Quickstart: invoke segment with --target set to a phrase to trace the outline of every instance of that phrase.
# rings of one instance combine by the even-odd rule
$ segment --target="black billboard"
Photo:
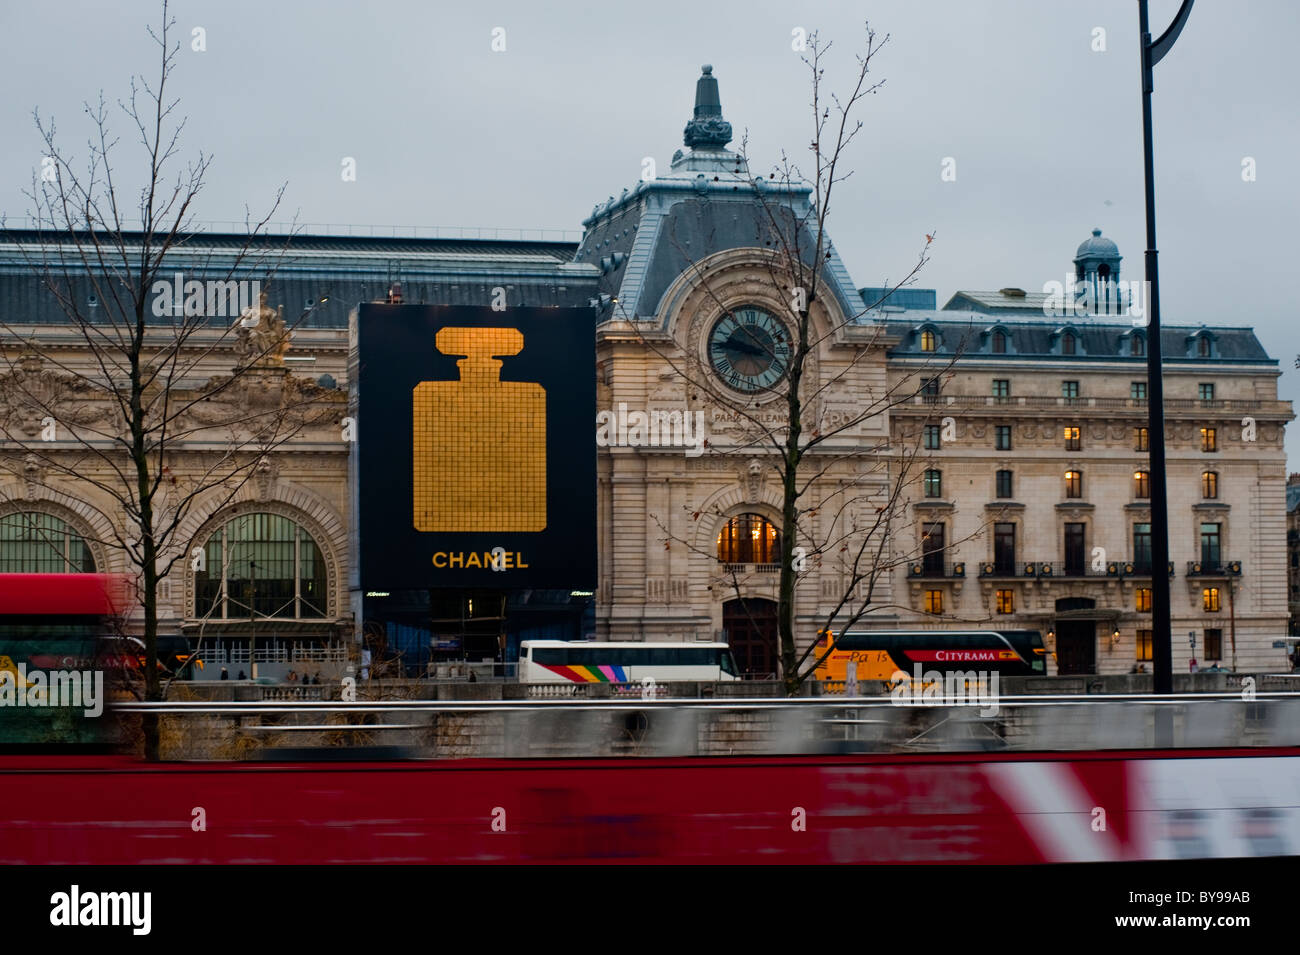
[[[594,589],[596,574],[596,485],[594,328],[589,308],[508,308],[362,304],[353,318],[352,340],[357,409],[357,508],[361,588],[382,591],[451,587]]]

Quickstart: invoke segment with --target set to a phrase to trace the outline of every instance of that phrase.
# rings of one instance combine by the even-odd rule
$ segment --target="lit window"
[[[745,564],[774,564],[779,562],[780,552],[780,533],[772,523],[759,514],[747,513],[732,517],[722,526],[717,539],[718,559],[724,563]]]
[[[1140,499],[1150,498],[1150,474],[1146,471],[1138,471],[1134,473],[1134,497]]]
[[[1136,661],[1152,661],[1152,630],[1148,629],[1140,629],[1136,631],[1137,638],[1136,651]]]
[[[1219,588],[1206,588],[1202,590],[1203,606],[1203,610],[1207,612],[1220,612],[1220,595]]]
[[[1146,613],[1152,612],[1152,592],[1151,588],[1137,588],[1135,592],[1135,612]]]
[[[943,610],[943,592],[940,590],[925,590],[925,612],[931,614],[942,614]]]
[[[925,352],[931,352],[935,351],[936,345],[936,339],[934,331],[926,330],[921,332],[921,350]]]
[[[1077,470],[1070,470],[1065,472],[1066,492],[1066,498],[1082,498],[1082,472]]]
[[[1130,389],[1130,398],[1133,400],[1147,400],[1147,382],[1131,382]]]
[[[210,536],[206,544],[206,569],[195,574],[195,617],[244,621],[253,618],[324,618],[328,583],[325,562],[316,542],[307,531],[289,518],[269,513],[253,513],[232,518]]]
[[[1214,499],[1218,498],[1218,475],[1216,472],[1208,471],[1202,473],[1202,494],[1205,499]]]
[[[1135,451],[1144,452],[1149,451],[1149,429],[1144,427],[1139,427],[1134,429]]]
[[[1000,589],[996,591],[996,610],[998,614],[1010,614],[1014,613],[1014,591],[1010,589]]]
[[[1064,431],[1065,449],[1073,451],[1081,450],[1081,432],[1079,427],[1065,427]]]
[[[1217,433],[1215,428],[1200,428],[1201,438],[1202,452],[1217,452]]]
[[[927,498],[938,498],[942,497],[942,475],[940,470],[934,469],[927,469],[924,475],[924,496]]]

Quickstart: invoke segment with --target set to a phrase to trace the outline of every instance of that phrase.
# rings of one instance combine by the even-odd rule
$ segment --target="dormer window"
[[[920,347],[923,352],[934,352],[936,349],[936,338],[935,334],[932,330],[926,329],[921,332],[920,339]]]
[[[1144,336],[1137,334],[1133,334],[1130,339],[1130,355],[1134,357],[1143,357],[1146,353]]]
[[[991,339],[991,351],[996,354],[1005,354],[1007,350],[1007,337],[1005,332],[1000,329],[993,331]]]
[[[1198,336],[1197,349],[1198,357],[1207,358],[1211,357],[1212,349],[1212,344],[1210,338],[1205,335]]]
[[[1074,334],[1070,332],[1066,332],[1061,338],[1062,355],[1072,355],[1076,354],[1076,338]]]

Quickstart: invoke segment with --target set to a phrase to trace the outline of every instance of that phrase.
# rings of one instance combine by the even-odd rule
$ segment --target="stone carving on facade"
[[[658,374],[658,383],[648,397],[648,401],[652,406],[666,404],[679,405],[684,404],[686,397],[686,389],[684,383],[672,368],[667,366]]]
[[[26,348],[19,357],[17,369],[0,377],[0,413],[4,420],[4,431],[19,432],[28,439],[37,440],[52,418],[57,423],[70,424],[72,416],[68,402],[89,390],[87,384],[82,380],[44,367],[44,359],[33,348]]]
[[[26,497],[29,501],[37,498],[38,490],[44,483],[44,469],[35,453],[30,453],[25,456],[23,467],[23,476],[26,492]]]
[[[282,367],[291,342],[291,334],[285,324],[283,304],[274,310],[267,305],[267,293],[264,288],[260,293],[259,304],[248,308],[241,312],[236,328],[237,339],[233,347],[241,362],[256,367]]]
[[[274,497],[275,486],[279,473],[279,458],[263,456],[254,467],[253,474],[253,480],[257,496],[260,501],[269,501]]]
[[[746,503],[755,504],[761,501],[764,465],[758,458],[750,458],[746,464],[742,476],[742,486],[745,492]]]

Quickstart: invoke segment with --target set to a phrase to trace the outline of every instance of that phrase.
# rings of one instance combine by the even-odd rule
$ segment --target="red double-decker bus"
[[[57,680],[98,680],[105,690],[113,684],[115,650],[122,632],[121,623],[133,603],[132,579],[124,575],[81,573],[42,574],[0,573],[0,705],[0,746],[98,742],[103,735],[100,721],[85,718],[84,708],[50,704],[52,690]]]

